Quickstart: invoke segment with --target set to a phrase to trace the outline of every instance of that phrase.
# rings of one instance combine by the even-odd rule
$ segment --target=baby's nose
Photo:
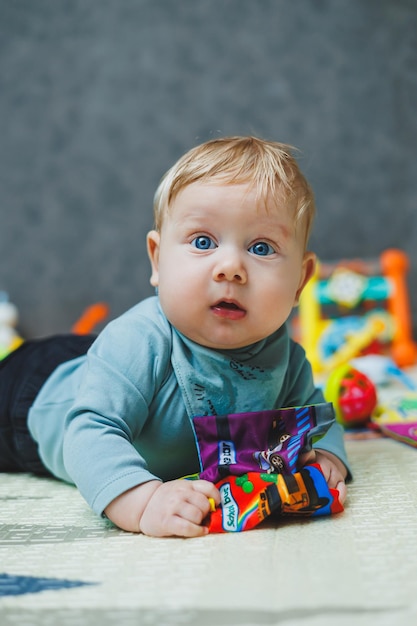
[[[247,274],[246,269],[238,253],[233,255],[225,255],[219,260],[214,269],[213,276],[214,280],[219,281],[235,281],[241,284],[247,283]]]

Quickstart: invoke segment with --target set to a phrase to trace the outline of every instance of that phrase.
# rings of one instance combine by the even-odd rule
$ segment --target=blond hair
[[[314,196],[309,184],[301,172],[295,159],[292,154],[294,148],[290,145],[265,140],[251,136],[245,137],[236,136],[213,139],[191,149],[184,155],[166,172],[157,189],[154,198],[154,220],[156,229],[161,230],[164,217],[174,199],[183,188],[195,182],[223,182],[227,184],[242,184],[247,183],[256,187],[258,197],[265,200],[268,196],[282,201],[282,191],[286,198],[292,197],[296,198],[295,221],[296,225],[301,222],[305,229],[305,241],[307,242],[310,233],[315,212]]]

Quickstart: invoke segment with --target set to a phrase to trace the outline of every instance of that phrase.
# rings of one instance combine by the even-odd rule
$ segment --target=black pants
[[[94,340],[96,336],[67,334],[53,336],[43,339],[26,341],[17,349],[0,362],[0,472],[31,472],[43,475],[49,475],[48,471],[43,465],[39,457],[37,444],[30,435],[27,425],[27,418],[30,407],[44,383],[57,366],[64,362],[85,354]]]

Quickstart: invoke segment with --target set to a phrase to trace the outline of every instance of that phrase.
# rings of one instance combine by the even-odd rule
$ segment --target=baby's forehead
[[[241,176],[235,173],[229,173],[220,172],[209,176],[205,175],[197,177],[177,178],[171,181],[171,185],[167,188],[167,192],[160,205],[158,213],[159,217],[158,226],[162,226],[162,222],[172,213],[172,209],[195,192],[201,194],[213,187],[222,190],[227,194],[230,189],[236,187],[242,188],[245,194],[249,194],[253,197],[256,210],[281,213],[284,209],[296,223],[305,221],[300,214],[300,210],[305,194],[304,188],[293,179],[292,184],[286,184],[276,177],[272,179],[256,177]]]
[[[234,206],[242,200],[241,207],[250,214],[256,217],[256,221],[272,224],[276,220],[280,224],[285,223],[289,232],[294,233],[297,225],[297,199],[293,194],[287,193],[285,189],[276,189],[274,194],[270,189],[265,193],[252,184],[245,182],[226,182],[222,179],[208,180],[199,180],[183,186],[177,193],[166,210],[165,214],[168,219],[176,221],[190,218],[199,222],[209,219],[214,215],[218,220],[218,209],[220,205],[223,214],[227,214],[228,206]]]
[[[195,192],[211,191],[211,189],[215,189],[218,194],[223,191],[225,196],[237,189],[244,197],[249,196],[253,199],[253,207],[262,210],[266,210],[287,208],[296,210],[298,195],[295,190],[290,189],[281,184],[277,184],[273,188],[251,180],[244,179],[242,180],[223,176],[207,178],[204,178],[188,182],[176,188],[174,193],[171,194],[168,208],[174,204],[179,197]]]

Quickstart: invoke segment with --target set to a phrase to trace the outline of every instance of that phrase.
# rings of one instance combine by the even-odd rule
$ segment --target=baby
[[[93,510],[126,530],[156,536],[201,536],[208,532],[205,522],[212,502],[219,504],[220,496],[216,486],[206,480],[181,481],[181,477],[201,470],[192,423],[193,416],[246,412],[324,402],[322,394],[314,385],[311,370],[302,348],[289,337],[286,322],[315,268],[315,255],[306,248],[314,215],[314,197],[288,146],[251,137],[227,137],[209,141],[188,151],[164,176],[154,197],[155,228],[146,237],[152,271],[151,282],[158,292],[108,324],[97,338],[68,336],[29,341],[0,363],[0,468],[4,471],[31,471],[48,474],[76,485]],[[319,462],[329,487],[339,489],[341,503],[346,497],[347,462],[341,426],[335,422],[312,451],[301,456],[299,464]]]

